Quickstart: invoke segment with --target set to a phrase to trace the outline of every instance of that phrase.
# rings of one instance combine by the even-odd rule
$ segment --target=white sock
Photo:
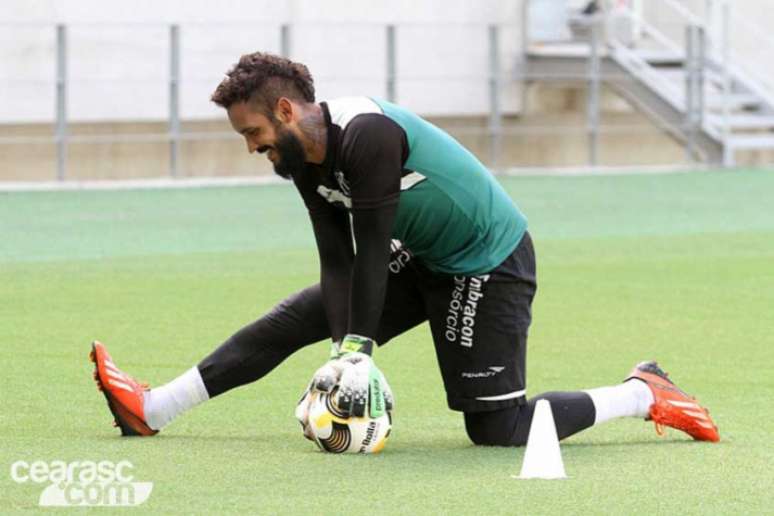
[[[209,395],[201,377],[198,367],[193,367],[172,381],[160,387],[144,392],[144,412],[147,424],[154,430],[159,430],[183,412],[209,399]]]
[[[643,418],[648,415],[650,406],[654,403],[654,398],[650,388],[643,381],[632,379],[616,386],[596,388],[584,391],[591,397],[596,410],[595,425],[618,417],[639,417]]]

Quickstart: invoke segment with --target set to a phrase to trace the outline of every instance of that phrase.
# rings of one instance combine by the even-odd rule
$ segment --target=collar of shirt
[[[333,124],[328,106],[326,102],[321,102],[320,105],[323,115],[327,134],[326,153],[323,163],[320,165],[327,175],[332,175],[335,170],[336,166],[339,143],[339,128]]]

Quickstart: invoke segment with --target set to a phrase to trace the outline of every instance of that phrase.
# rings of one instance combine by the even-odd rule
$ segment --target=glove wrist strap
[[[359,352],[371,356],[373,351],[374,345],[375,344],[374,340],[360,335],[348,334],[343,338],[339,347],[339,354],[343,354],[353,352]]]

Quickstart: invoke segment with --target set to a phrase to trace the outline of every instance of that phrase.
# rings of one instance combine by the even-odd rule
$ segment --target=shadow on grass
[[[91,436],[89,440],[124,444],[139,443],[155,446],[167,444],[174,446],[187,445],[209,445],[217,443],[240,443],[286,451],[290,453],[320,453],[313,443],[304,440],[301,436],[284,435],[224,435],[202,434],[198,435],[186,434],[163,433],[152,437],[125,437],[118,435],[101,435]],[[468,457],[480,454],[487,455],[511,451],[523,451],[526,447],[482,446],[474,445],[464,437],[451,436],[445,437],[392,440],[387,446],[386,454],[392,457],[409,457],[413,460],[419,460],[447,455],[459,455]],[[602,440],[582,442],[568,441],[560,443],[563,450],[585,450],[619,448],[624,450],[628,447],[691,446],[708,446],[704,443],[676,436],[656,439],[649,438]],[[726,441],[717,444],[728,444]]]
[[[697,441],[676,437],[674,438],[653,439],[621,440],[602,441],[582,442],[561,442],[562,448],[590,448],[614,446],[620,447],[633,446],[654,445],[659,446],[668,444],[679,445],[685,445],[696,444]]]
[[[258,435],[187,435],[166,433],[148,437],[112,435],[101,435],[91,436],[90,439],[96,441],[119,442],[123,441],[128,442],[165,442],[171,444],[179,444],[187,441],[192,442],[215,442],[219,441],[230,442],[249,442],[256,443],[274,441],[274,438],[263,438]]]

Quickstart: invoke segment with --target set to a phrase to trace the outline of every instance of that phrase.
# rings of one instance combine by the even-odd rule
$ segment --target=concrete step
[[[528,45],[526,52],[529,57],[551,58],[558,58],[562,57],[577,58],[588,58],[590,54],[589,44],[584,43],[569,42],[565,43],[535,43]],[[608,52],[600,45],[600,55],[605,56]]]
[[[709,93],[719,94],[723,92],[722,82],[720,80],[716,81],[709,77],[705,76],[704,84],[705,90]],[[686,78],[685,74],[678,75],[674,74],[675,75],[667,75],[670,81],[680,84],[685,84]],[[735,94],[738,93],[747,93],[751,90],[742,87],[738,84],[732,84],[730,91]]]
[[[634,52],[640,57],[650,64],[656,66],[670,66],[682,65],[685,59],[683,55],[668,51],[651,49],[638,49]]]
[[[762,104],[762,100],[757,95],[746,93],[733,93],[728,96],[729,109],[735,109],[757,107]],[[725,96],[720,94],[713,94],[705,98],[705,104],[708,109],[722,109],[726,100]]]
[[[736,150],[774,149],[774,135],[738,135],[738,134],[729,138],[729,143],[732,148]]]
[[[736,114],[729,117],[729,122],[732,129],[742,130],[751,129],[761,129],[774,128],[774,115],[742,115]],[[713,125],[720,127],[724,125],[724,120],[722,116],[708,116],[708,122]]]
[[[686,79],[686,75],[685,70],[681,67],[661,67],[656,68],[659,74],[665,78],[673,82],[685,83]],[[707,70],[705,73],[705,84],[707,88],[719,88],[719,86],[723,80],[722,76],[714,72]]]

